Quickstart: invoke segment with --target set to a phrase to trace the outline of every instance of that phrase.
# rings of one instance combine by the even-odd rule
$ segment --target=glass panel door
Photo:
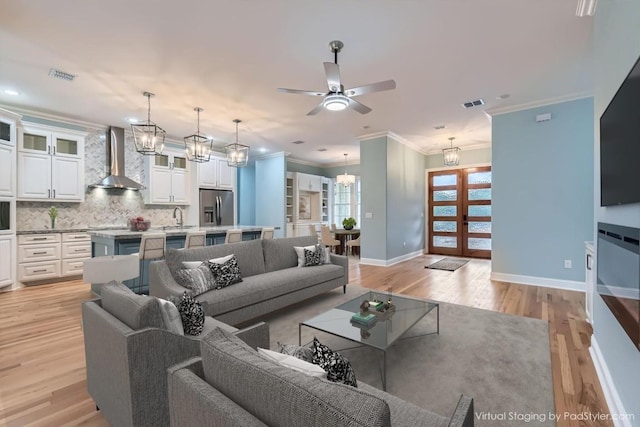
[[[429,206],[428,229],[430,234],[429,243],[429,252],[435,254],[490,258],[491,254],[491,167],[474,168],[433,172],[429,173]]]

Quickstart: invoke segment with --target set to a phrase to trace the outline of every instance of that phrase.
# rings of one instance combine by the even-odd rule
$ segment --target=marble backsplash
[[[85,201],[80,203],[42,202],[17,202],[16,207],[17,216],[16,220],[17,230],[26,230],[50,228],[49,208],[54,205],[58,211],[55,228],[74,228],[126,226],[130,218],[140,216],[151,221],[151,227],[175,225],[173,217],[174,206],[159,206],[147,207],[144,202],[142,192],[130,190],[111,190],[86,188]],[[90,130],[85,140],[85,186],[97,182],[106,176],[106,130]],[[125,174],[130,178],[140,183],[144,183],[144,157],[135,151],[132,137],[127,134],[125,138]],[[185,219],[188,214],[188,206],[183,206]]]

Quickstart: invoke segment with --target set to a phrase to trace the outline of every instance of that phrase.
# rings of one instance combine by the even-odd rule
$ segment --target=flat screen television
[[[636,203],[640,203],[640,58],[639,58],[609,104],[600,119],[600,158],[601,206],[609,206]]]

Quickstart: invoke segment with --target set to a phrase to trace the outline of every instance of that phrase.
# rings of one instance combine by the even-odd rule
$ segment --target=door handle
[[[48,189],[48,198],[51,198],[51,189]]]

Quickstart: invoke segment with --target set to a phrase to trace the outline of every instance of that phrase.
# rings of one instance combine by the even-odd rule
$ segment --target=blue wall
[[[595,179],[594,204],[597,221],[640,228],[640,204],[606,207],[600,207],[599,126],[599,119],[622,82],[640,55],[640,1],[628,1],[626,2],[599,2],[597,12],[594,18],[595,106],[594,110],[595,128],[594,148],[595,156]],[[640,427],[640,353],[634,346],[601,298],[596,293],[594,297],[593,318],[594,336],[613,381],[613,385],[620,397],[623,408],[617,408],[636,415],[631,425]],[[596,233],[594,224],[591,241]]]
[[[387,260],[387,235],[386,231],[387,221],[387,137],[374,138],[360,143],[360,152],[361,166],[360,170],[361,182],[361,258],[380,260]],[[370,219],[365,218],[365,213],[370,213],[374,216]]]
[[[492,272],[497,273],[576,281],[585,281],[584,242],[593,238],[593,98],[585,98],[577,100],[494,116],[492,130],[492,200]],[[541,113],[551,113],[553,120],[537,123],[534,118]],[[565,270],[563,262],[572,259],[573,268]]]
[[[357,176],[361,175],[360,174],[360,164],[353,164],[355,165],[340,166],[327,168],[323,168],[323,175],[330,178],[335,178],[337,175],[345,173],[345,170],[350,174]]]
[[[286,164],[284,154],[274,157],[256,160],[255,165],[255,207],[255,225],[280,227],[280,229],[275,231],[275,237],[284,237],[285,231],[285,198]]]
[[[238,224],[243,225],[255,225],[256,200],[255,187],[255,164],[251,164],[243,168],[238,168],[237,175],[237,190]]]
[[[294,162],[288,161],[286,165],[288,172],[298,172],[315,175],[326,176],[324,168],[318,166],[306,165]]]

